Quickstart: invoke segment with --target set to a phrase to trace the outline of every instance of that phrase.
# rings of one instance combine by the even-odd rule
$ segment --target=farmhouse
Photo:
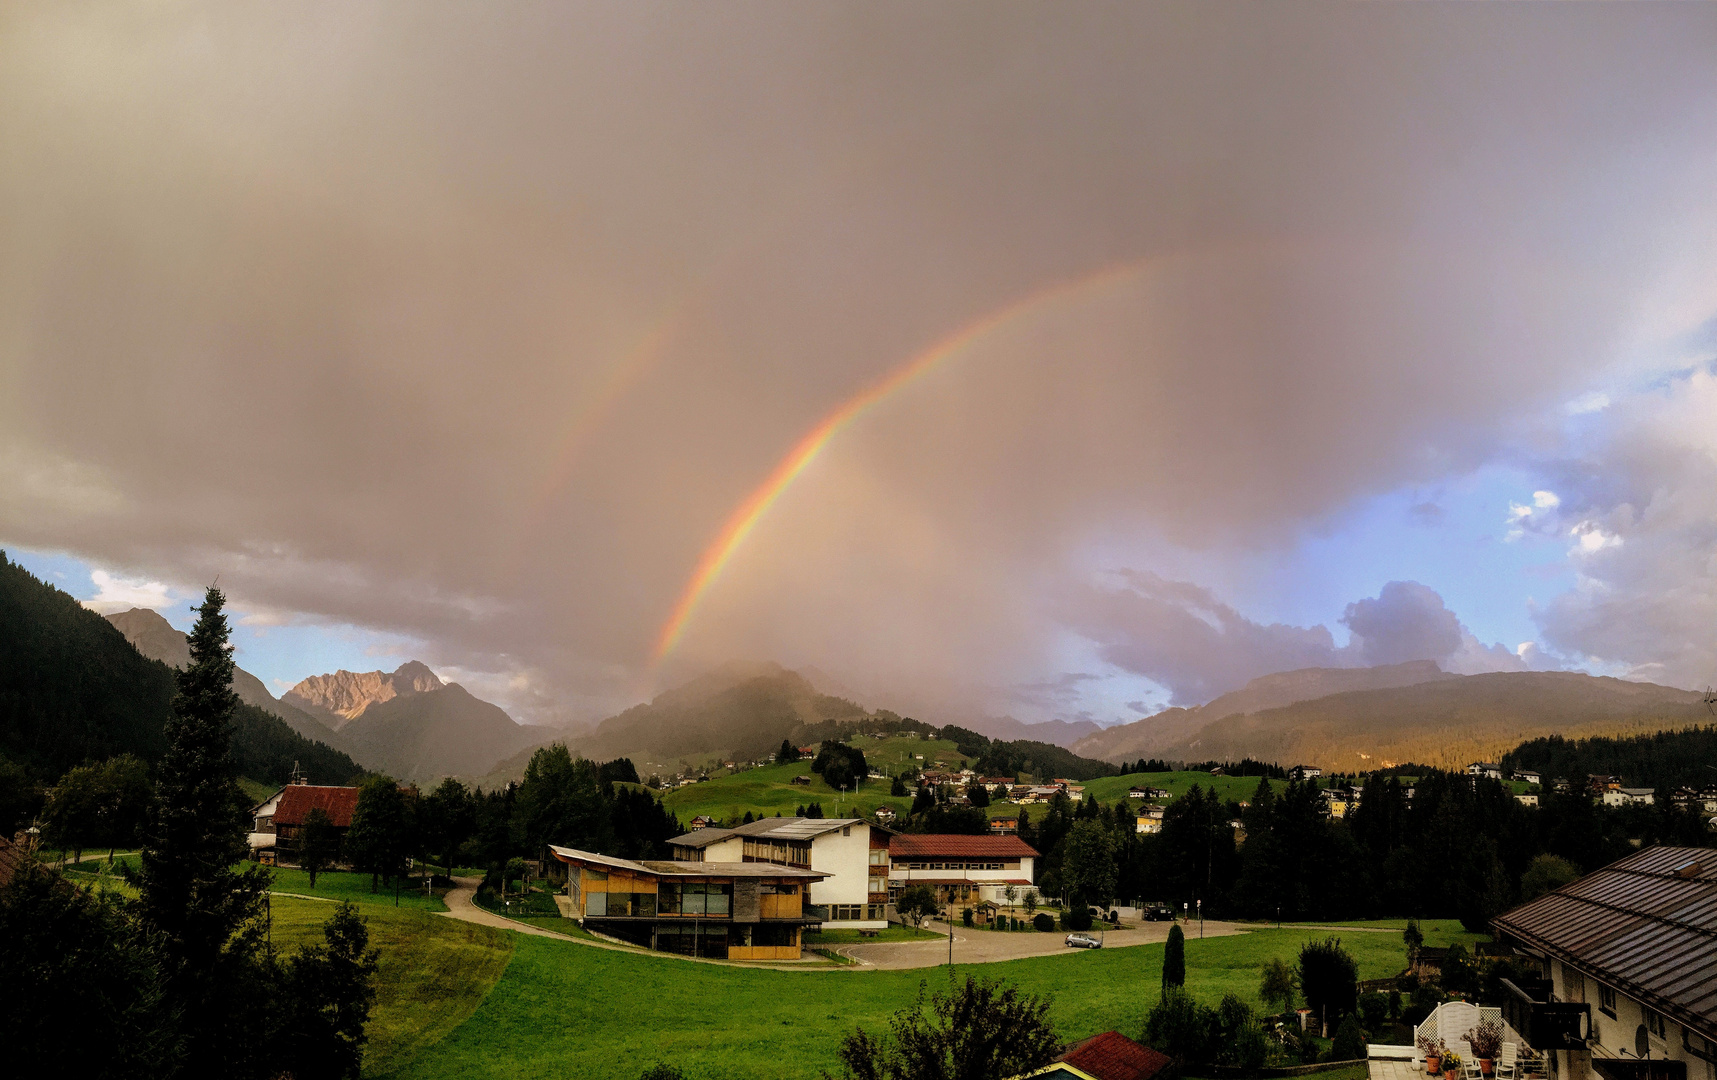
[[[313,809],[321,809],[328,817],[342,839],[349,828],[358,800],[359,789],[355,787],[317,786],[298,781],[283,787],[251,810],[254,826],[249,838],[249,846],[261,859],[285,863],[295,862],[305,816]]]
[[[1039,853],[1016,835],[901,834],[889,840],[890,875],[888,885],[891,902],[906,887],[922,884],[932,886],[940,903],[969,902],[975,900],[1004,900],[1006,886],[1030,887],[1034,880],[1034,861]]]
[[[1513,779],[1519,781],[1535,785],[1541,785],[1542,781],[1541,775],[1537,770],[1527,769],[1513,771]]]
[[[799,959],[802,929],[821,920],[804,912],[804,889],[828,876],[808,869],[761,863],[637,862],[551,845],[548,851],[568,868],[566,891],[573,918],[588,929],[660,951],[731,960],[766,960]]]
[[[1150,804],[1140,808],[1136,821],[1136,829],[1138,833],[1147,834],[1160,833],[1166,811],[1163,805]]]
[[[668,840],[675,862],[768,863],[817,871],[821,877],[809,887],[805,916],[841,929],[879,929],[887,926],[889,897],[889,839],[893,831],[859,818],[828,819],[823,818],[767,818],[729,829],[709,827]]]
[[[1319,778],[1322,774],[1321,768],[1301,764],[1293,767],[1289,772],[1290,779],[1298,781]]]
[[[1551,1075],[1578,1079],[1594,1072],[1608,1080],[1667,1077],[1677,1080],[1717,1080],[1717,908],[1717,848],[1652,847],[1641,850],[1492,920],[1498,938],[1542,963],[1542,977],[1504,986],[1511,993],[1502,1010],[1508,1022],[1533,1048],[1557,1055]]]
[[[1466,776],[1485,777],[1502,780],[1502,770],[1500,765],[1490,762],[1473,762],[1466,766],[1465,770]]]
[[[1655,791],[1650,788],[1615,787],[1604,791],[1601,796],[1602,803],[1607,806],[1652,805],[1655,800]]]

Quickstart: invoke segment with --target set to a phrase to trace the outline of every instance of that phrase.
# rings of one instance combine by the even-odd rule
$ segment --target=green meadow
[[[627,1080],[655,1061],[672,1062],[690,1078],[799,1078],[836,1070],[839,1039],[856,1025],[877,1031],[924,988],[940,988],[950,976],[948,968],[901,971],[843,968],[791,971],[759,970],[591,948],[573,943],[495,932],[511,941],[511,956],[498,973],[489,936],[459,944],[475,956],[419,972],[448,931],[434,925],[452,920],[365,905],[384,957],[384,1004],[379,1006],[364,1075],[404,1079],[531,1076]],[[1160,986],[1162,946],[1145,946],[958,967],[952,972],[1007,979],[1051,1000],[1054,1019],[1069,1040],[1112,1028],[1136,1036]],[[1273,956],[1293,961],[1302,943],[1331,936],[1331,931],[1271,928],[1235,937],[1187,941],[1188,987],[1211,1004],[1231,992],[1257,1005],[1258,969]],[[1337,935],[1358,960],[1362,979],[1399,972],[1404,960],[1399,931],[1368,932],[1358,927]],[[1429,944],[1477,940],[1453,923],[1426,924]],[[430,990],[439,995],[433,1016],[417,1012]]]

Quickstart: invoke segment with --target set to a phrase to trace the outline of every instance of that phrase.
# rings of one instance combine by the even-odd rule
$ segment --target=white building
[[[1556,1056],[1549,1075],[1574,1080],[1595,1075],[1613,1080],[1659,1075],[1698,1080],[1717,1080],[1717,995],[1712,992],[1717,953],[1717,849],[1654,847],[1637,852],[1491,921],[1499,939],[1542,963],[1541,979],[1528,979],[1504,1004],[1503,1013],[1529,1044]]]
[[[675,861],[722,863],[761,862],[814,870],[830,876],[809,886],[807,913],[822,917],[826,926],[833,929],[879,929],[887,926],[890,876],[889,843],[892,831],[862,819],[782,818],[767,818],[733,828],[706,828],[668,840]]]
[[[1034,867],[1038,852],[1015,835],[899,834],[889,840],[890,871],[888,885],[891,900],[897,897],[900,890],[918,884],[931,885],[941,903],[973,903],[983,900],[1006,903],[1006,886],[1013,885],[1019,895],[1034,887]]]
[[[1480,776],[1501,780],[1502,776],[1501,766],[1495,763],[1487,762],[1474,762],[1466,766],[1465,773],[1470,776]]]
[[[1516,770],[1513,774],[1513,779],[1519,781],[1535,785],[1541,785],[1541,775],[1538,771],[1528,769],[1526,770]]]
[[[1654,804],[1655,792],[1650,788],[1634,788],[1621,787],[1603,791],[1601,798],[1604,806],[1649,805]]]

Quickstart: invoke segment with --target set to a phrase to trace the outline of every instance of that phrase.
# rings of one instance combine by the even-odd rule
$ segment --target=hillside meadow
[[[895,971],[849,968],[796,972],[757,970],[602,950],[520,935],[504,972],[469,1017],[439,1042],[402,1063],[402,1052],[382,1042],[366,1074],[407,1080],[528,1075],[626,1080],[656,1060],[673,1063],[692,1080],[805,1077],[839,1069],[835,1055],[840,1039],[855,1026],[883,1030],[891,1013],[910,1004],[921,990],[946,985],[948,968]],[[1054,1021],[1069,1040],[1114,1028],[1135,1037],[1160,987],[1163,946],[1155,945],[956,967],[953,974],[1007,979],[1051,1000]],[[1338,935],[1359,963],[1361,978],[1385,977],[1404,966],[1399,930],[1264,928],[1241,936],[1198,940],[1195,926],[1187,947],[1188,987],[1212,1005],[1231,992],[1257,1005],[1259,970],[1273,956],[1293,962],[1304,942]],[[1427,925],[1429,944],[1476,940],[1451,922]]]

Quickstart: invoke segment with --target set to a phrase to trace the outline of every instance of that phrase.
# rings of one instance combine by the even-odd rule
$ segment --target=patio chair
[[[1469,1041],[1465,1039],[1457,1039],[1455,1045],[1456,1051],[1460,1057],[1463,1080],[1483,1080],[1482,1069]]]
[[[1503,1042],[1495,1068],[1495,1074],[1496,1080],[1519,1080],[1519,1059],[1518,1044],[1514,1042]]]

